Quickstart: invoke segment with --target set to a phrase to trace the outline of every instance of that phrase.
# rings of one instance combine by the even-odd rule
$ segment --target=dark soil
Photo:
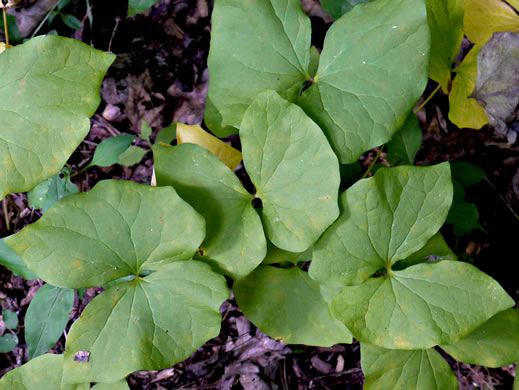
[[[130,19],[125,19],[126,1],[91,0],[94,24],[91,30],[86,23],[83,31],[73,32],[57,20],[50,28],[56,28],[61,35],[73,36],[104,50],[110,49],[119,56],[108,73],[102,88],[102,103],[92,121],[92,131],[71,158],[69,164],[74,172],[87,164],[100,140],[121,133],[138,134],[143,119],[151,125],[156,136],[157,131],[175,121],[191,124],[202,124],[209,77],[206,64],[209,47],[211,0],[162,0],[151,10]],[[322,348],[282,344],[265,336],[246,319],[232,298],[221,306],[223,321],[220,335],[203,346],[189,359],[171,368],[158,372],[136,372],[128,380],[131,389],[361,389],[363,381],[358,343]],[[476,204],[480,213],[480,222],[487,233],[474,230],[458,240],[448,226],[442,230],[451,247],[459,254],[493,277],[519,302],[519,266],[515,254],[519,219],[515,213],[519,212],[519,147],[506,145],[487,128],[480,131],[460,130],[447,120],[448,107],[446,95],[438,94],[419,115],[424,136],[424,143],[417,157],[417,165],[451,161],[468,161],[482,168],[488,178],[467,190],[467,199]],[[12,353],[0,355],[0,375],[26,362],[28,354],[24,338],[24,316],[31,299],[43,283],[39,281],[27,282],[0,266],[0,306],[18,313],[21,322],[17,332],[21,343]],[[513,366],[497,369],[490,369],[459,363],[446,355],[463,389],[482,388],[510,389],[515,371]],[[152,175],[152,159],[149,153],[140,164],[131,168],[119,166],[90,169],[73,180],[85,192],[102,179],[114,178],[149,183]],[[42,215],[29,207],[25,195],[11,195],[7,205],[10,223],[9,230],[0,209],[0,237],[6,236],[37,220]],[[314,44],[320,48],[331,20],[325,17],[315,0],[304,0],[305,6],[311,16],[315,31]],[[78,298],[68,326],[78,318],[83,308],[101,289],[88,289],[83,303]],[[75,1],[66,10],[82,19],[86,13],[84,2]],[[365,168],[377,152],[371,151],[360,160]],[[65,335],[51,351],[59,353],[63,352]],[[237,173],[247,187],[248,180],[243,170]],[[227,140],[239,149],[237,136]],[[435,87],[430,84],[425,96]]]

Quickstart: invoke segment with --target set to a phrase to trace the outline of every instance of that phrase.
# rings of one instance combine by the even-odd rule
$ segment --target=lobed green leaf
[[[361,365],[366,379],[364,385],[364,390],[383,390],[404,389],[427,390],[458,390],[458,382],[448,363],[434,349],[405,351],[401,350],[389,350],[366,343],[361,343]]]
[[[56,36],[35,37],[25,43],[8,50],[0,56],[0,68],[4,70],[0,76],[0,98],[3,102],[0,114],[0,198],[4,198],[8,193],[29,191],[35,186],[58,172],[89,131],[90,125],[89,117],[95,112],[100,102],[99,89],[105,72],[114,60],[115,56],[101,52],[75,40]]]

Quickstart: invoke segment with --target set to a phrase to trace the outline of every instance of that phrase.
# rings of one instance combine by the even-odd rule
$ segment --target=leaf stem
[[[2,202],[3,210],[6,226],[6,231],[9,232],[10,230],[10,226],[8,212],[7,205],[8,195],[7,195]]]
[[[384,149],[384,145],[382,145],[378,151],[378,152],[375,158],[366,171],[363,175],[361,179],[362,179],[366,178],[376,163],[380,157],[382,152]]]
[[[3,8],[3,15],[4,27],[4,31],[6,43],[6,48],[8,48],[10,46],[9,41],[9,35],[8,30],[7,17],[6,8]]]
[[[414,109],[414,114],[416,114],[432,99],[439,90],[441,86],[438,83],[438,85],[435,89],[429,96],[427,99],[425,99],[423,103],[415,110]]]

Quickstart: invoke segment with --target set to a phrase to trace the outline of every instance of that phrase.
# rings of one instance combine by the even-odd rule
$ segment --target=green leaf
[[[303,262],[310,261],[312,256],[311,248],[303,252],[291,252],[283,250],[275,246],[271,242],[267,241],[267,254],[265,258],[262,263],[266,265],[280,263],[278,264],[288,263],[297,264]]]
[[[126,134],[122,134],[117,136],[108,138],[104,140],[98,145],[96,149],[92,160],[88,166],[95,166],[108,167],[118,163],[119,156],[129,148],[132,142],[135,137],[132,135]]]
[[[212,15],[212,27],[211,44],[208,62],[211,78],[208,95],[210,109],[206,117],[206,123],[214,134],[221,138],[237,132],[245,111],[257,94],[266,89],[273,89],[284,94],[290,100],[296,99],[305,81],[310,79],[309,69],[310,59],[311,25],[309,19],[303,11],[299,0],[255,0],[244,2],[240,0],[217,0]]]
[[[7,333],[0,337],[0,353],[8,353],[14,350],[18,344],[19,341],[17,336],[15,334]]]
[[[121,154],[119,155],[118,160],[118,164],[126,166],[132,166],[139,163],[149,150],[146,150],[138,146],[131,146]]]
[[[93,388],[92,386],[92,390],[130,390],[130,389],[126,380],[122,380],[122,381],[110,384],[97,383]]]
[[[459,237],[470,233],[474,229],[485,231],[479,222],[479,212],[475,204],[463,201],[461,202],[454,202],[449,212],[446,222],[453,225],[455,235]]]
[[[207,264],[192,260],[170,264],[144,278],[138,277],[134,281],[119,283],[109,288],[99,295],[86,307],[79,320],[74,323],[69,333],[66,344],[63,379],[64,383],[102,382],[111,383],[121,380],[135,370],[157,370],[167,368],[186,359],[208,340],[219,334],[221,318],[219,308],[223,301],[229,297],[229,291],[224,277],[213,272]],[[82,352],[83,359],[76,358],[77,354]]]
[[[16,17],[13,15],[7,14],[7,24],[8,28],[9,36],[11,43],[16,43],[21,41],[21,35],[18,27],[16,23]],[[5,31],[3,18],[0,18],[0,30]]]
[[[70,289],[64,289],[47,284],[39,289],[32,300],[27,311],[25,319],[25,337],[29,352],[29,360],[47,353],[54,346],[65,330],[74,302],[74,291]]]
[[[60,16],[64,24],[68,26],[70,28],[76,30],[82,30],[84,26],[83,25],[83,24],[78,18],[71,14],[62,14],[61,12]]]
[[[407,258],[422,248],[437,232],[444,222],[452,202],[452,189],[449,164],[445,163],[430,167],[419,167],[403,166],[395,168],[382,168],[371,178],[359,181],[342,194],[340,202],[342,207],[341,216],[326,232],[314,247],[312,264],[309,272],[311,277],[322,284],[326,284],[342,286],[362,283],[380,269]]]
[[[261,263],[266,253],[266,243],[260,218],[251,204],[253,197],[245,190],[236,176],[224,163],[206,149],[194,144],[183,144],[175,147],[155,145],[153,149],[158,186],[173,186],[181,197],[189,202],[206,220],[207,236],[201,247],[203,259],[210,263],[223,273],[237,279],[243,278]]]
[[[326,347],[339,343],[352,343],[352,337],[347,328],[335,319],[331,317],[326,304],[320,293],[319,284],[313,281],[306,272],[302,271],[297,267],[282,269],[269,266],[261,266],[244,279],[234,283],[233,289],[238,305],[247,317],[263,332],[273,338],[288,344],[301,344]]]
[[[162,143],[168,145],[176,138],[176,129],[177,125],[178,124],[174,123],[169,126],[159,131],[156,138],[155,144],[159,144]]]
[[[451,70],[454,59],[458,53],[464,36],[464,11],[465,7],[464,0],[426,0],[426,4],[428,16],[428,22],[431,32],[430,78],[440,84],[444,92],[448,92],[451,79]]]
[[[240,133],[245,167],[256,190],[255,197],[262,200],[262,217],[266,233],[270,241],[279,248],[294,252],[302,252],[309,248],[338,216],[337,196],[340,182],[339,165],[336,157],[321,130],[299,107],[283,99],[274,90],[260,93],[243,116]]]
[[[61,172],[53,176],[42,183],[39,184],[28,193],[29,205],[33,208],[42,210],[42,213],[46,213],[53,205],[63,198],[71,194],[78,193],[80,189],[70,181],[70,171],[68,168],[64,168]]]
[[[478,183],[486,177],[485,171],[474,165],[467,162],[451,162],[451,168],[452,178],[458,181],[462,186],[466,188]]]
[[[20,232],[6,239],[6,243],[19,254],[27,265],[46,282],[60,287],[83,288],[99,286],[128,275],[137,275],[144,270],[153,270],[171,262],[190,259],[198,248],[204,237],[204,223],[202,218],[169,187],[157,188],[125,181],[108,180],[100,182],[89,192],[69,196],[63,199],[34,224],[27,226]]]
[[[369,2],[374,0],[321,0],[321,4],[324,11],[329,15],[335,19],[339,19],[343,14],[352,10],[357,5]]]
[[[6,328],[9,329],[13,330],[17,328],[18,326],[18,317],[16,313],[10,310],[4,309],[2,312],[2,318]]]
[[[318,50],[315,46],[311,46],[310,53],[309,74],[312,78],[316,75],[318,68],[320,58],[320,54]]]
[[[145,121],[143,121],[141,127],[141,131],[139,135],[139,139],[140,138],[146,142],[148,143],[150,142],[149,139],[152,134],[152,130],[148,123]]]
[[[398,131],[387,145],[387,154],[386,158],[389,163],[394,166],[399,164],[404,165],[413,165],[416,156],[422,144],[422,132],[415,114],[411,113],[403,127]]]
[[[389,141],[398,129],[403,126],[413,106],[421,95],[428,80],[429,54],[430,41],[425,4],[425,0],[379,0],[355,8],[343,16],[331,26],[326,36],[317,74],[312,85],[302,93],[298,103],[326,134],[341,163],[353,163],[366,151]]]
[[[128,17],[130,17],[142,12],[153,6],[158,0],[129,0],[128,9]]]
[[[0,381],[0,390],[55,390],[59,389],[64,390],[89,390],[90,384],[81,384],[70,386],[61,384],[63,364],[63,355],[49,354],[45,354],[5,374]]]
[[[438,390],[457,390],[459,386],[456,378],[449,365],[435,349],[405,351],[401,350],[389,350],[366,343],[361,343],[361,363],[365,379],[364,390],[391,390],[395,389]]]
[[[446,352],[457,360],[470,364],[473,364],[496,368],[519,362],[519,310],[509,309],[496,315],[466,337],[454,344],[441,346]]]
[[[407,258],[396,263],[392,268],[394,270],[402,270],[411,266],[414,265],[427,262],[433,262],[447,260],[457,260],[456,254],[450,249],[440,233],[437,233],[426,243],[424,247]]]
[[[400,271],[391,270],[384,276],[371,278],[362,284],[345,288],[333,299],[331,312],[349,328],[356,339],[391,349],[425,349],[440,344],[453,344],[470,333],[495,314],[513,306],[515,302],[506,293],[496,281],[469,264],[455,261],[441,261],[434,264],[418,264]]]
[[[516,374],[516,377],[513,384],[513,390],[519,390],[519,375]]]
[[[0,125],[2,132],[0,139],[0,198],[4,198],[7,193],[29,191],[35,186],[58,172],[89,131],[90,125],[89,117],[95,112],[100,102],[99,91],[102,80],[107,69],[115,59],[114,55],[103,53],[75,40],[54,36],[45,36],[32,39],[23,44],[10,49],[0,56],[0,68],[5,70],[0,76],[0,99],[3,103],[0,112]]]
[[[4,266],[10,270],[14,274],[22,277],[27,280],[31,280],[38,279],[38,276],[28,269],[23,261],[18,254],[5,244],[4,239],[0,239],[0,264]]]

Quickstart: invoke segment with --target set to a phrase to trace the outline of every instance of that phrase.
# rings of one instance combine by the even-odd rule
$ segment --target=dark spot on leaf
[[[254,198],[252,201],[252,205],[255,209],[259,209],[263,207],[262,204],[262,202],[260,198]]]
[[[59,178],[63,179],[65,176],[63,173],[59,173]]]
[[[203,257],[205,253],[203,249],[200,249],[199,252],[200,256]]]
[[[86,351],[80,351],[76,353],[73,360],[79,362],[88,362],[89,360],[90,352]]]
[[[314,82],[314,78],[312,77],[311,79],[304,82],[303,85],[302,90],[301,88],[300,96],[302,95],[304,91],[312,86]]]

